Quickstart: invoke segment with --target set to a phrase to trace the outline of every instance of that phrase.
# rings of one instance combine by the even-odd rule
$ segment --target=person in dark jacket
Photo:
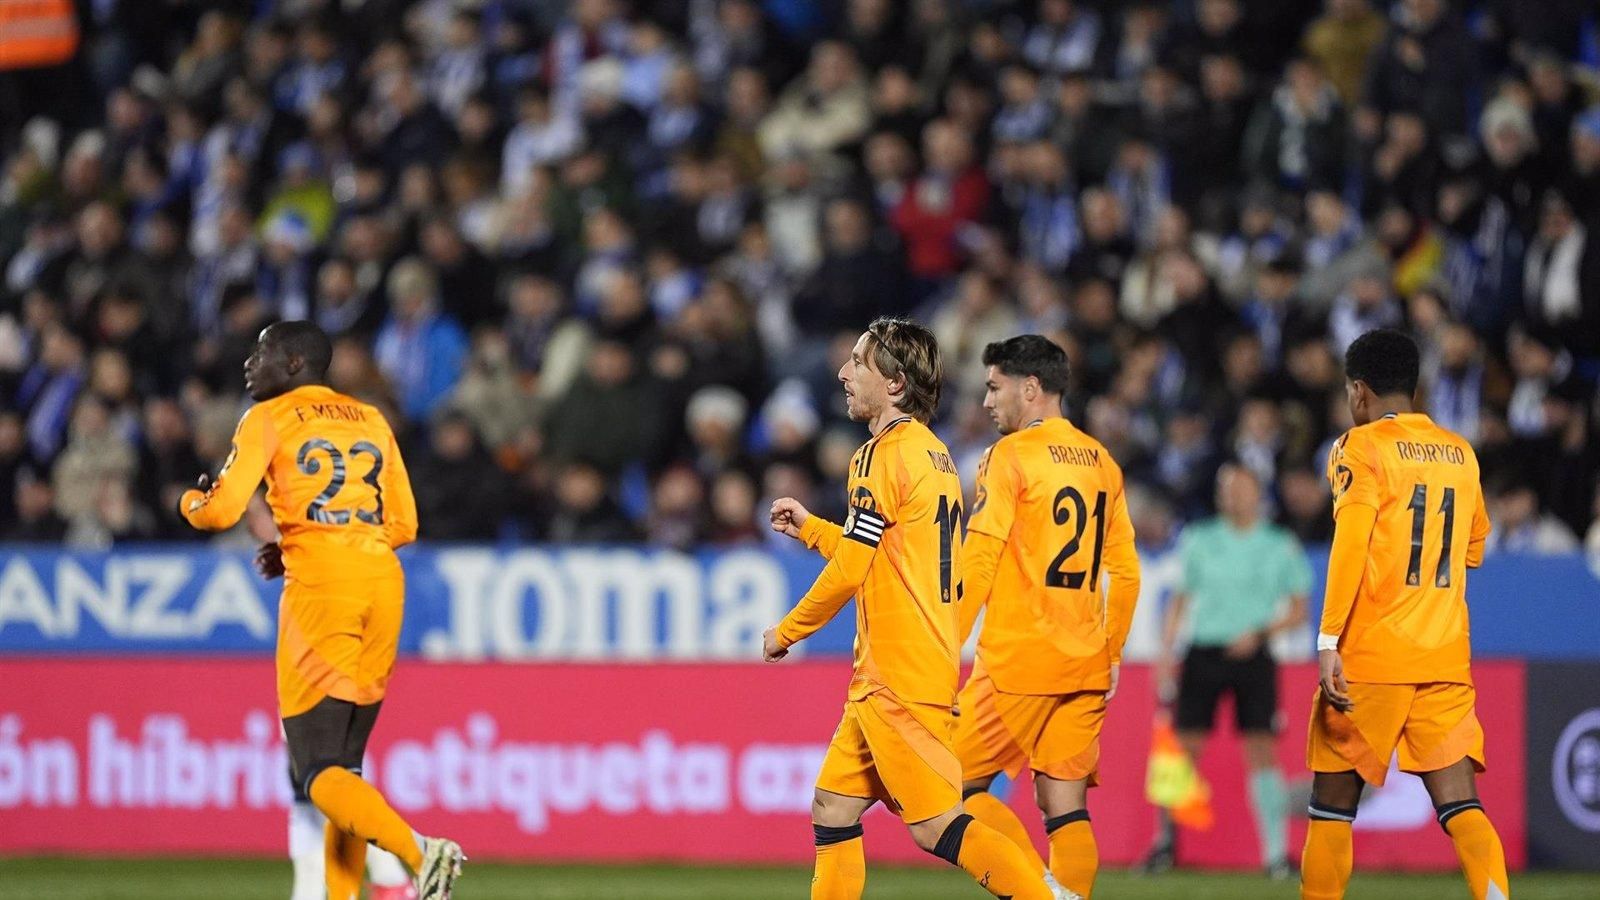
[[[454,541],[492,540],[497,535],[508,492],[500,469],[481,444],[470,419],[462,412],[448,409],[433,422],[428,448],[409,465],[417,501],[421,538],[429,540]]]
[[[841,329],[854,327],[877,316],[903,311],[906,299],[906,279],[896,255],[875,242],[868,212],[857,200],[837,199],[828,205],[825,215],[824,237],[826,242],[824,255],[816,270],[799,291],[794,309],[796,321],[802,330],[813,336],[825,336]]]

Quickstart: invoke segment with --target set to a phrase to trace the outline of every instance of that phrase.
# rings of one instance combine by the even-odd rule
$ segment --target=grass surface
[[[0,898],[36,900],[287,900],[291,878],[287,861],[235,860],[136,860],[0,859]],[[789,868],[737,869],[732,868],[520,866],[469,863],[455,900],[760,900],[808,897],[809,871]],[[1108,870],[1096,884],[1096,900],[1291,900],[1298,896],[1296,883],[1270,883],[1252,875],[1183,873],[1151,878]],[[980,900],[986,895],[958,872],[939,869],[899,869],[872,866],[865,900]],[[1349,898],[1395,898],[1399,900],[1459,900],[1468,896],[1459,876],[1356,875]],[[1600,875],[1540,874],[1513,876],[1513,891],[1518,900],[1593,900],[1600,897]]]

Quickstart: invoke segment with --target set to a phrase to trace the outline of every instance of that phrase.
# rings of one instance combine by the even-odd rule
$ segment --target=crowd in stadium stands
[[[1182,522],[1210,510],[1215,468],[1235,458],[1267,480],[1277,518],[1311,542],[1330,537],[1326,448],[1348,424],[1340,362],[1343,348],[1367,328],[1406,326],[1424,348],[1423,408],[1479,447],[1496,549],[1552,553],[1600,543],[1596,481],[1600,451],[1600,40],[1591,4],[1577,0],[1168,0],[638,0],[233,0],[106,0],[85,5],[83,52],[68,68],[0,75],[0,539],[102,546],[126,540],[194,538],[173,510],[180,490],[223,462],[243,403],[241,364],[264,323],[311,317],[336,339],[333,386],[380,407],[404,435],[426,540],[645,541],[670,548],[764,540],[767,500],[789,494],[837,518],[849,456],[866,434],[845,419],[835,373],[864,324],[881,313],[919,316],[940,338],[947,382],[938,426],[969,479],[994,430],[982,409],[984,343],[1031,330],[1059,340],[1074,364],[1068,411],[1124,464],[1141,543],[1160,548]]]

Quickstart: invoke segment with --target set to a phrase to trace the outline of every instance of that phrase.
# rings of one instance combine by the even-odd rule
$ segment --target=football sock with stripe
[[[337,827],[330,820],[325,827],[324,846],[325,874],[328,900],[360,900],[362,884],[365,867],[366,841]]]
[[[1310,819],[1303,851],[1301,873],[1301,897],[1305,900],[1340,900],[1344,895],[1353,866],[1352,824],[1355,817],[1355,809],[1343,809],[1322,805],[1313,801],[1309,808]]]
[[[1287,797],[1282,775],[1275,767],[1251,772],[1249,783],[1251,800],[1261,846],[1263,866],[1269,866],[1285,860],[1287,851]]]
[[[982,887],[994,896],[1014,900],[1052,900],[1051,891],[1044,881],[1042,869],[1034,866],[1015,843],[1000,832],[974,819],[973,815],[962,813],[948,826],[931,852],[964,870]]]
[[[370,841],[398,857],[413,872],[418,872],[422,863],[422,851],[412,829],[388,804],[377,789],[349,770],[338,767],[329,767],[316,774],[309,785],[308,795],[332,824],[364,841]]]
[[[1477,900],[1504,900],[1510,896],[1503,845],[1477,799],[1440,805],[1436,809],[1438,821],[1452,840],[1473,897]]]
[[[1088,811],[1083,809],[1047,819],[1045,825],[1050,844],[1050,870],[1060,884],[1086,898],[1090,897],[1097,874],[1099,861],[1097,844],[1092,828]]]
[[[978,821],[1000,832],[1017,844],[1027,858],[1034,863],[1041,872],[1046,870],[1045,862],[1035,847],[1023,823],[1009,806],[988,791],[979,789],[966,792],[963,799],[964,809]]]
[[[862,825],[858,823],[852,826],[834,827],[813,824],[816,852],[816,860],[810,896],[814,900],[859,900],[864,890],[866,876]]]

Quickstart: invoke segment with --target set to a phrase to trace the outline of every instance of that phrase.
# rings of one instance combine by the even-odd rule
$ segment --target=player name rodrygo
[[[1441,462],[1459,465],[1465,464],[1466,458],[1464,451],[1458,446],[1440,443],[1409,441],[1396,441],[1395,445],[1400,459],[1405,461],[1434,463]]]

